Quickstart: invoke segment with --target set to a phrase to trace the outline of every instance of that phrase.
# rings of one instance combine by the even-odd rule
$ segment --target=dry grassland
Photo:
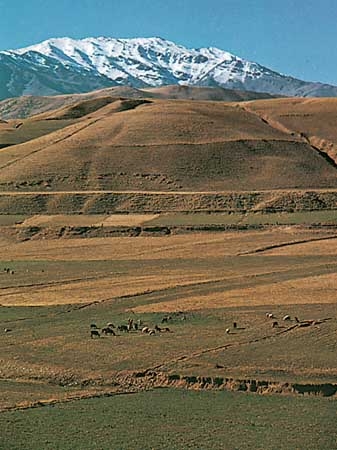
[[[0,271],[0,381],[9,380],[13,384],[5,388],[11,398],[0,404],[0,408],[31,401],[63,399],[73,396],[89,395],[91,388],[98,392],[116,387],[120,390],[143,389],[167,383],[170,375],[221,378],[268,380],[276,382],[332,383],[337,375],[336,357],[337,305],[335,298],[337,238],[330,232],[280,228],[262,232],[206,233],[159,237],[25,241],[20,243],[1,241],[2,267],[9,267],[15,271],[13,275]],[[151,336],[135,331],[125,333],[115,330],[117,335],[90,339],[90,324],[95,323],[100,329],[108,323],[125,324],[130,317],[146,326],[167,326],[171,330]],[[316,320],[317,324],[301,328],[294,322],[295,315],[301,320]],[[20,400],[20,383],[26,383],[28,393]],[[273,328],[271,319],[266,318],[266,312],[272,312],[279,325]],[[134,373],[153,373],[157,375],[138,377]],[[287,313],[293,318],[287,323],[281,319]],[[172,317],[164,325],[160,322],[165,315]],[[239,325],[233,329],[233,321]]]
[[[253,103],[243,106],[220,102],[204,102],[181,100],[158,100],[114,99],[102,98],[94,101],[90,100],[27,120],[11,134],[21,143],[4,148],[0,153],[0,185],[11,190],[40,188],[58,190],[90,189],[163,191],[191,190],[195,191],[237,189],[271,189],[336,187],[335,168],[302,135],[261,118]],[[0,135],[0,146],[7,140]]]
[[[103,215],[65,215],[59,214],[57,215],[35,215],[24,220],[19,225],[20,227],[35,226],[53,227],[72,226],[70,227],[101,226],[105,227],[110,226],[139,226],[155,219],[160,215],[152,214],[125,214]]]

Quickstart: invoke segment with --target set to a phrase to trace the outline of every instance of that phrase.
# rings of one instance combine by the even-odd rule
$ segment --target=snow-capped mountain
[[[188,49],[169,41],[159,38],[116,39],[100,37],[77,40],[66,38],[56,38],[25,48],[0,52],[0,99],[22,95],[47,95],[84,92],[115,85],[130,85],[136,87],[158,86],[177,84],[200,86],[214,86],[291,96],[337,96],[337,87],[325,84],[305,82],[291,77],[282,75],[253,62],[250,62],[225,51],[215,48]]]

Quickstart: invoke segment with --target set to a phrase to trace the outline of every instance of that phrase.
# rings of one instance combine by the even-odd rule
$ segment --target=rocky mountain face
[[[220,49],[214,48],[189,49],[166,40],[159,38],[117,39],[101,37],[78,40],[67,38],[51,39],[30,47],[0,52],[0,99],[24,95],[49,95],[86,92],[111,86],[126,85],[138,88],[155,87],[166,85],[213,86],[245,90],[288,96],[331,97],[337,96],[337,87],[325,84],[307,82],[277,73],[254,62],[250,62]]]

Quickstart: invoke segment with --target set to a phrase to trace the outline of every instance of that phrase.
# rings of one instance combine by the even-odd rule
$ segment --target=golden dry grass
[[[149,304],[133,308],[136,313],[163,312],[169,313],[173,311],[184,310],[194,311],[207,309],[208,310],[213,310],[226,308],[263,306],[268,305],[268,308],[272,308],[289,305],[332,304],[336,303],[336,291],[337,273],[310,277],[305,277],[299,280],[283,281],[275,281],[266,285],[235,289],[218,293],[214,293],[203,295],[193,296],[186,298],[183,296],[172,301]]]
[[[87,227],[94,226],[138,226],[155,219],[160,215],[153,214],[125,214],[103,215],[73,215],[75,214],[64,215],[60,214],[56,215],[42,215],[35,215],[24,220],[18,225],[19,227],[34,226],[51,226],[49,227],[68,226],[73,227],[80,226]]]
[[[101,104],[104,98],[42,115],[39,120],[28,119],[20,128],[29,135],[29,128],[38,123],[42,130],[45,122],[64,128],[21,144],[5,148],[0,153],[0,183],[13,187],[19,185],[27,189],[45,185],[53,189],[66,189],[157,190],[194,190],[198,191],[235,189],[263,189],[305,187],[333,187],[337,185],[337,176],[334,168],[300,136],[293,135],[287,130],[263,121],[249,103],[247,107],[236,106],[231,103],[152,99],[150,103],[139,100],[116,100],[80,118],[72,119],[73,123],[65,127],[60,120],[41,120],[56,117],[69,117],[84,114],[97,103]]]
[[[130,237],[77,239],[57,240],[56,239],[40,241],[11,242],[5,241],[3,252],[9,260],[64,260],[71,261],[90,260],[90,261],[111,259],[116,260],[126,260],[133,259],[141,261],[147,259],[158,260],[166,260],[184,258],[205,258],[231,256],[243,253],[251,252],[269,245],[288,243],[333,235],[334,233],[286,227],[287,228],[278,228],[268,231],[256,231],[216,233],[195,233],[184,235],[177,235],[154,237],[144,237],[134,238]],[[321,245],[332,248],[331,241],[317,243],[311,243],[315,247]],[[296,252],[296,248],[302,249],[303,245],[292,247],[287,247],[288,250],[277,249],[277,251],[292,251]]]
[[[292,253],[288,258],[268,256],[270,250],[259,252],[266,247],[283,245],[295,252],[303,246],[329,245],[334,249],[336,239],[308,244],[287,245],[301,241],[328,237],[329,233],[288,229],[262,232],[228,233],[208,233],[159,237],[70,239],[62,240],[35,240],[18,243],[2,241],[2,252],[16,271],[15,275],[0,274],[0,303],[4,305],[51,305],[77,303],[88,303],[127,296],[132,297],[141,293],[158,292],[158,298],[136,308],[140,312],[222,308],[236,306],[253,306],[267,304],[294,304],[293,287],[288,287],[288,280],[302,280],[304,287],[310,277],[330,274],[334,269],[332,253],[321,253],[321,259],[313,261],[310,251],[302,257]],[[312,297],[295,295],[299,303],[313,303],[317,292],[316,286]],[[323,304],[333,301],[326,290],[326,299],[318,298]],[[59,260],[58,267],[51,266]],[[82,266],[85,260],[88,266]],[[284,289],[279,292],[284,283]]]
[[[337,306],[335,296],[337,267],[335,253],[325,251],[328,247],[336,249],[337,238],[307,243],[298,243],[307,240],[332,237],[333,233],[295,228],[280,229],[260,232],[202,233],[160,237],[34,240],[17,243],[0,240],[2,259],[0,266],[15,269],[13,276],[0,269],[0,329],[11,328],[9,333],[0,332],[0,378],[75,386],[94,384],[100,391],[117,381],[130,387],[137,379],[122,379],[131,372],[154,368],[157,372],[244,379],[321,382],[331,382],[337,374],[335,353],[336,347]],[[148,336],[141,332],[119,333],[115,336],[90,339],[90,325],[93,321],[100,329],[111,321],[116,325],[127,323],[128,318],[141,319],[146,326],[160,325],[164,314],[172,316],[167,325],[172,332]],[[285,313],[304,319],[331,318],[320,325],[307,328],[292,328],[295,322],[283,323],[282,318]],[[48,396],[47,389],[32,388],[22,399],[60,397],[57,389]],[[272,322],[266,318],[266,312],[273,312],[280,324],[279,328],[272,328]],[[12,399],[17,402],[18,394],[9,390]],[[240,325],[236,331],[231,327],[234,321]],[[322,250],[318,254],[316,246],[322,244]],[[268,251],[269,246],[284,246]],[[140,387],[147,381],[139,379]],[[231,333],[224,332],[230,326]]]

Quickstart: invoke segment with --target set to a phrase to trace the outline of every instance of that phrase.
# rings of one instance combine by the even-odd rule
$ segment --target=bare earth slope
[[[244,106],[247,110],[254,112],[266,121],[272,126],[276,128],[300,137],[305,141],[324,152],[336,163],[337,161],[337,129],[336,125],[337,103],[337,99],[333,98],[318,99],[290,98],[288,99],[275,99],[271,102],[262,100],[254,102],[245,103]]]
[[[21,189],[28,190],[54,189],[65,190],[83,190],[88,189],[113,190],[172,191],[207,191],[312,188],[337,188],[337,172],[334,163],[304,136],[265,119],[256,108],[265,105],[271,108],[283,105],[283,100],[274,100],[247,103],[243,105],[218,102],[175,100],[112,99],[106,97],[95,100],[89,100],[23,121],[21,126],[14,125],[7,135],[16,136],[21,132],[23,141],[27,137],[27,142],[3,148],[0,153],[0,185],[3,190]],[[1,129],[6,129],[11,123],[2,123],[0,127],[0,145],[6,142]],[[288,115],[293,107],[292,100],[284,100],[288,102]],[[320,100],[322,109],[330,100]],[[36,139],[31,138],[35,126]],[[41,130],[48,128],[45,135]]]
[[[102,89],[86,93],[49,96],[35,96],[31,95],[12,98],[0,101],[0,118],[5,120],[21,118],[26,118],[38,114],[54,110],[88,100],[109,96],[113,98],[150,98],[173,99],[206,100],[204,101],[245,101],[257,99],[274,98],[271,94],[248,91],[235,90],[218,87],[203,87],[170,85],[157,88],[138,89],[128,86],[121,86]]]

